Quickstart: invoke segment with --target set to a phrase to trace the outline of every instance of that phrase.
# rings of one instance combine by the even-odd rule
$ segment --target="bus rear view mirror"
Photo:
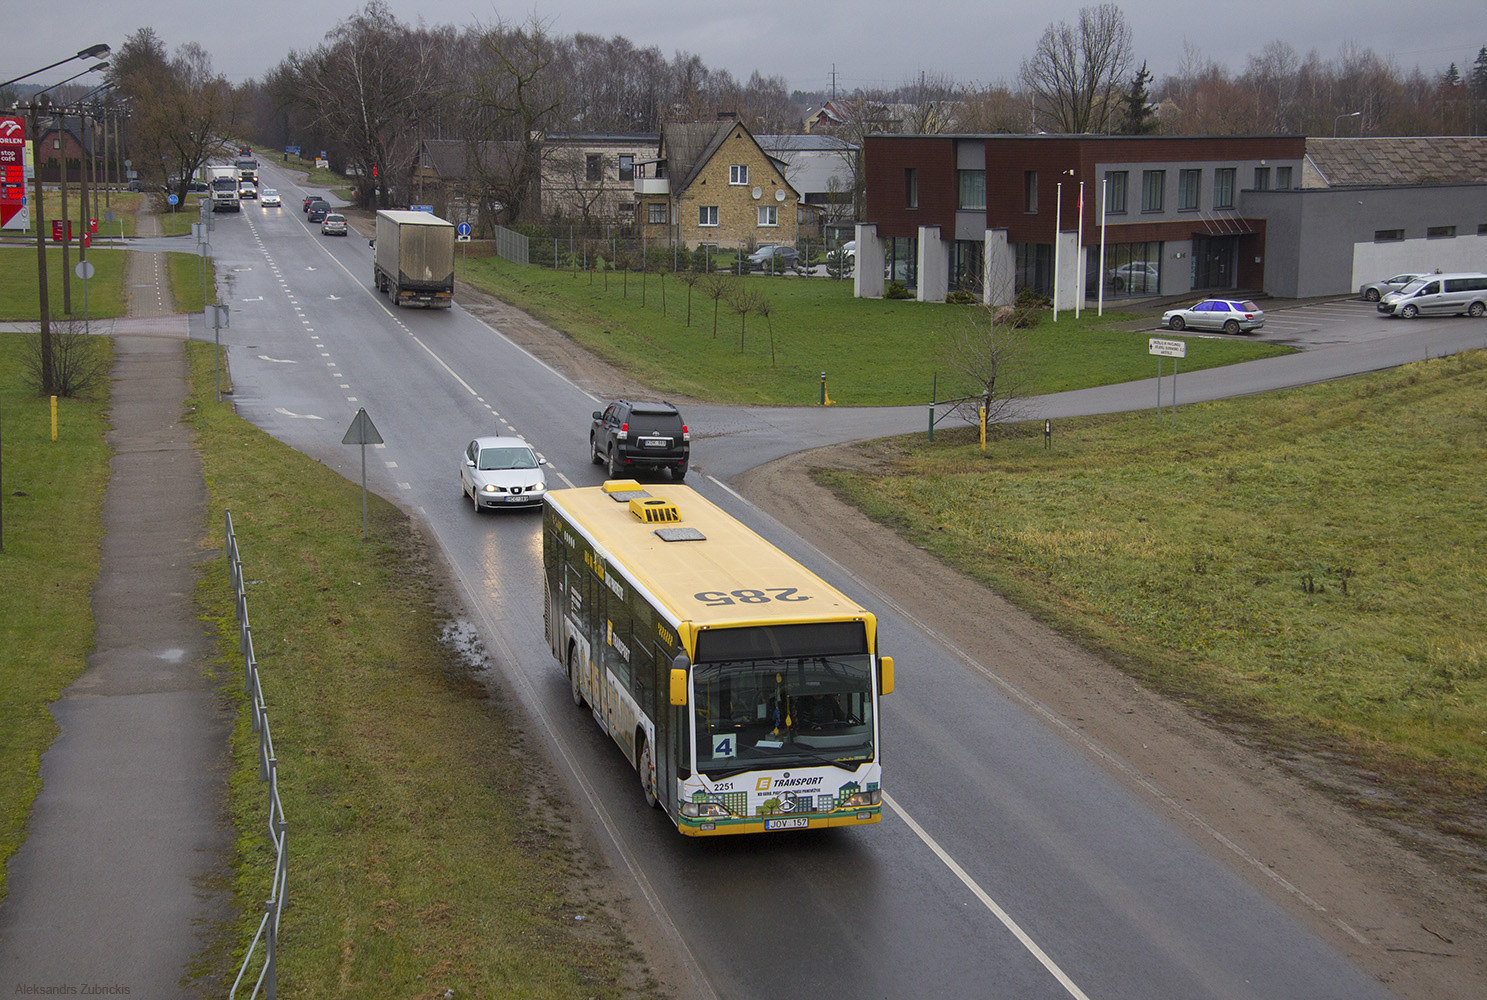
[[[885,695],[893,692],[895,683],[894,662],[891,656],[879,656],[879,695]]]
[[[685,707],[687,703],[687,673],[685,669],[674,668],[670,672],[669,697],[670,705],[678,707]]]

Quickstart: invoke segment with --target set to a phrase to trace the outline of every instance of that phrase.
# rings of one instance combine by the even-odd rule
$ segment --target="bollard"
[[[58,440],[57,396],[53,394],[50,398],[51,438],[54,443]]]

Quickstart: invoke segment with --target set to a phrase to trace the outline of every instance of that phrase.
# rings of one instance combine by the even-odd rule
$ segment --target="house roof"
[[[1419,137],[1308,138],[1306,142],[1307,176],[1305,187],[1341,187],[1462,184],[1487,183],[1487,137],[1455,136]]]
[[[748,129],[736,120],[726,119],[718,122],[681,122],[664,125],[661,140],[662,157],[667,163],[669,176],[673,179],[675,192],[686,190],[703,168],[719,150],[735,127],[742,129],[784,177],[788,164],[764,148]]]
[[[446,180],[461,180],[467,175],[469,148],[465,140],[423,140],[430,169]],[[480,162],[484,170],[489,171],[509,165],[513,153],[520,153],[521,144],[513,141],[483,141],[478,146]]]

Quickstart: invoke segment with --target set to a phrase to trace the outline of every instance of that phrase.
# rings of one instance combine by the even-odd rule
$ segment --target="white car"
[[[477,513],[488,508],[542,506],[547,487],[543,468],[546,464],[522,438],[510,436],[476,438],[468,443],[462,458],[460,474],[462,497],[470,497]]]
[[[1263,327],[1265,321],[1264,312],[1251,300],[1205,299],[1190,307],[1167,311],[1162,317],[1162,325],[1174,331],[1180,331],[1188,328],[1219,331],[1232,335],[1257,330]]]
[[[262,207],[282,207],[282,200],[276,189],[268,188],[264,188],[261,193],[259,201]]]

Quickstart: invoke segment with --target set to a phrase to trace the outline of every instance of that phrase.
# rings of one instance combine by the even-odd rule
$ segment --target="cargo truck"
[[[208,168],[209,185],[213,212],[231,211],[235,212],[240,211],[239,174],[236,166],[213,166]]]
[[[379,292],[388,293],[394,303],[400,305],[420,303],[430,308],[449,308],[453,305],[455,228],[451,223],[426,212],[383,210],[377,212],[374,241],[374,286]]]

